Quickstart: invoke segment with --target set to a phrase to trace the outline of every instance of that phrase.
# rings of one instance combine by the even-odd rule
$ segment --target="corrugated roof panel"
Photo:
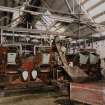
[[[90,7],[91,7],[95,5],[96,4],[102,0],[90,0],[83,5],[87,11]]]
[[[92,17],[104,11],[105,11],[105,3],[104,3],[100,5],[95,8],[89,12],[90,16]]]
[[[105,14],[104,14],[100,16],[95,19],[94,19],[96,23],[100,23],[104,21],[105,21]]]

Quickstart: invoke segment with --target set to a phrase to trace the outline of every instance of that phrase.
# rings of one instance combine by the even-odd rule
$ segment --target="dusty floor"
[[[64,97],[60,97],[56,96],[53,95],[53,96],[48,93],[46,94],[40,94],[42,95],[38,94],[31,94],[27,95],[29,94],[25,95],[14,96],[6,97],[0,97],[0,105],[71,105],[68,103],[63,101],[65,100]]]

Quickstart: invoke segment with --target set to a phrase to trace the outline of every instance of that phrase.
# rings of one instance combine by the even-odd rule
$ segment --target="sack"
[[[79,56],[80,56],[79,60],[80,64],[87,64],[87,63],[89,56],[88,55],[84,55],[80,53]]]

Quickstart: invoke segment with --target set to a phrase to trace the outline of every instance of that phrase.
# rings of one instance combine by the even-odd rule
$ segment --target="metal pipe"
[[[1,28],[1,45],[3,42],[3,30]]]
[[[73,13],[73,11],[68,1],[69,0],[65,0],[65,2],[70,12]]]
[[[28,32],[37,34],[37,35],[41,33],[41,34],[45,35],[46,33],[47,32],[43,30],[33,29],[28,29],[28,30],[25,28],[14,28],[14,32],[20,32],[24,33]],[[71,34],[73,33],[67,32],[69,33],[64,32],[66,33],[53,32],[50,31],[46,34],[51,35],[55,35],[56,37],[56,35],[69,36],[76,36]],[[11,31],[12,33],[13,29],[11,26],[11,28],[7,27],[0,27],[2,29],[7,31]],[[34,36],[34,35],[33,34],[33,36]]]

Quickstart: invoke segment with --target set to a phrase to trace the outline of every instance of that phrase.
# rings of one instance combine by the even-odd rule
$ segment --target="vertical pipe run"
[[[75,11],[74,8],[75,10],[75,5],[74,0],[73,1],[73,15]]]
[[[3,42],[3,30],[1,28],[1,46]]]
[[[91,35],[91,44],[93,50],[93,32]]]
[[[13,45],[15,41],[15,39],[14,28],[13,30]]]

